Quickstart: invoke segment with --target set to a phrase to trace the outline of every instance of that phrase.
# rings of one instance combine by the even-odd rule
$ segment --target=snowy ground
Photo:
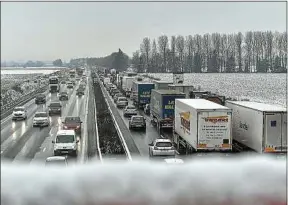
[[[34,91],[35,89],[39,88],[39,84],[34,82],[34,80],[40,75],[38,74],[23,74],[19,75],[1,75],[1,105],[5,105],[14,101],[29,93]]]

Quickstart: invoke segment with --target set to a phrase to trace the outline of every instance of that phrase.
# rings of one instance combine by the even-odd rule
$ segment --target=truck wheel
[[[58,156],[58,152],[54,151],[54,156]]]

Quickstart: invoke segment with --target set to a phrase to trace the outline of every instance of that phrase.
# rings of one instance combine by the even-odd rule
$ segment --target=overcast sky
[[[131,56],[134,51],[138,49],[143,37],[156,38],[162,34],[171,35],[190,35],[218,32],[222,33],[243,32],[250,30],[269,30],[282,32],[286,30],[286,3],[267,2],[249,3],[230,2],[222,3],[218,2],[210,3],[206,2],[200,3],[195,2],[179,3],[166,2],[158,3],[147,3],[134,2],[127,3],[73,2],[62,3],[32,2],[9,2],[5,3],[1,2],[1,60],[53,60],[59,58],[69,61],[71,58],[82,57],[106,56],[120,48],[126,53]]]

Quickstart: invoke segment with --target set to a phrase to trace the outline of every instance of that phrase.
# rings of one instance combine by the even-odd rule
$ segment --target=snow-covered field
[[[39,84],[38,83],[34,83],[34,79],[36,79],[39,74],[18,74],[16,75],[1,75],[1,105],[5,105],[14,101],[29,93],[34,91],[35,89],[39,88]]]
[[[22,205],[26,204],[41,205],[135,205],[230,205],[286,205],[286,160],[274,160],[267,158],[222,160],[214,159],[208,159],[194,160],[189,163],[174,165],[169,165],[162,163],[142,162],[122,163],[90,163],[78,166],[59,167],[44,167],[35,165],[7,164],[1,161],[1,205]]]
[[[239,99],[249,99],[255,101],[263,102],[281,105],[286,107],[287,99],[287,74],[273,74],[269,73],[261,74],[256,73],[252,74],[242,74],[206,73],[200,74],[194,73],[190,74],[186,73],[188,74],[184,74],[184,84],[189,84],[195,86],[196,88],[201,87],[201,90],[208,90],[225,96],[234,98]],[[148,75],[158,78],[162,80],[168,80],[173,81],[173,73],[159,73],[155,74],[153,73]]]

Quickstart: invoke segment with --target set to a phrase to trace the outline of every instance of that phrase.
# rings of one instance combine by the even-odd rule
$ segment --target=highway
[[[13,122],[11,119],[11,115],[1,121],[1,160],[5,159],[9,161],[18,162],[38,163],[43,164],[48,156],[53,156],[53,146],[52,141],[55,137],[58,130],[61,128],[62,120],[66,116],[79,116],[83,122],[82,124],[81,137],[78,135],[79,142],[78,147],[78,157],[68,157],[68,164],[75,164],[76,162],[83,161],[85,155],[87,151],[87,125],[87,119],[86,114],[88,109],[86,109],[88,96],[87,97],[90,87],[88,82],[87,84],[84,96],[80,97],[76,96],[76,90],[79,85],[78,81],[73,89],[67,89],[65,84],[61,84],[60,91],[68,91],[69,101],[62,101],[62,116],[50,116],[50,126],[42,128],[36,127],[32,127],[32,123],[34,115],[37,111],[47,111],[51,101],[58,101],[58,97],[56,93],[51,94],[47,90],[44,94],[46,95],[46,104],[42,105],[35,105],[34,99],[25,104],[27,111],[27,120],[23,121],[17,121]]]

